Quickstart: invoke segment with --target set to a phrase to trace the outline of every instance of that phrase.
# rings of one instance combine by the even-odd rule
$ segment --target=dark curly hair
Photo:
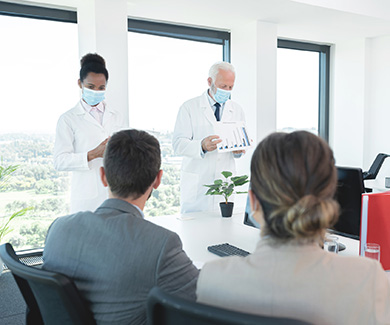
[[[99,74],[104,74],[106,81],[108,81],[109,75],[106,66],[104,58],[96,53],[88,53],[81,58],[80,62],[81,66],[80,73],[80,80],[82,83],[87,76],[89,72],[91,72]]]

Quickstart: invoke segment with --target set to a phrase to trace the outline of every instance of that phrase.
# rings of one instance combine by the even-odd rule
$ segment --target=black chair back
[[[147,302],[147,311],[148,325],[163,325],[174,324],[197,325],[286,325],[307,325],[310,323],[286,318],[279,318],[247,314],[233,311],[198,303],[183,299],[164,292],[159,287],[154,287],[149,294]]]
[[[61,274],[33,267],[28,266],[20,262],[11,245],[7,243],[0,246],[0,257],[12,273],[19,287],[28,307],[28,311],[26,317],[27,324],[32,324],[36,325],[43,324],[96,324],[92,314],[89,310],[72,280]]]

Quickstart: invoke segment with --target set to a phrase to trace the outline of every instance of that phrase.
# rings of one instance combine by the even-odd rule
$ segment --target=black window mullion
[[[330,61],[329,48],[324,52],[320,52],[319,67],[320,71],[319,76],[320,79],[319,84],[319,122],[318,120],[319,134],[320,136],[327,141],[329,141],[329,93],[330,65]]]
[[[77,12],[75,11],[66,10],[50,8],[17,4],[4,2],[0,2],[0,14],[3,15],[20,17],[56,21],[62,22],[77,23]]]
[[[158,36],[175,38],[221,45],[223,46],[223,51],[222,56],[224,61],[230,62],[230,33],[225,31],[213,30],[209,29],[163,23],[159,22],[146,21],[134,19],[128,19],[128,31],[133,32]]]

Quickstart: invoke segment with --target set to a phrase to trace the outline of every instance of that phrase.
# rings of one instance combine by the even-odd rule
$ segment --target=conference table
[[[197,267],[201,268],[204,263],[212,260],[221,258],[207,250],[208,246],[217,244],[228,243],[251,253],[254,251],[257,243],[260,239],[260,230],[244,224],[244,211],[235,212],[231,218],[223,218],[219,211],[209,212],[199,212],[164,216],[148,217],[146,219],[158,225],[177,233],[180,237],[183,244],[183,248],[187,254],[194,262]],[[347,247],[344,251],[339,252],[340,255],[346,255],[355,256],[359,255],[359,241],[349,238],[338,235],[339,241]]]

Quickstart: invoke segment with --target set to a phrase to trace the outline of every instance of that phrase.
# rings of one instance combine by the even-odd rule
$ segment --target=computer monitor
[[[341,167],[337,167],[338,179],[337,189],[336,191],[335,198],[339,204],[340,208],[340,213],[338,221],[329,231],[351,238],[359,240],[360,236],[361,205],[361,199],[364,192],[363,174],[361,168]]]
[[[361,168],[337,167],[338,181],[335,197],[340,206],[340,215],[338,221],[329,231],[336,234],[359,240],[360,234],[361,202],[361,196],[364,191],[364,186],[362,174],[363,174]],[[245,211],[244,220],[244,224],[250,226],[255,227],[249,218],[250,206],[249,201],[249,197],[248,195]]]

